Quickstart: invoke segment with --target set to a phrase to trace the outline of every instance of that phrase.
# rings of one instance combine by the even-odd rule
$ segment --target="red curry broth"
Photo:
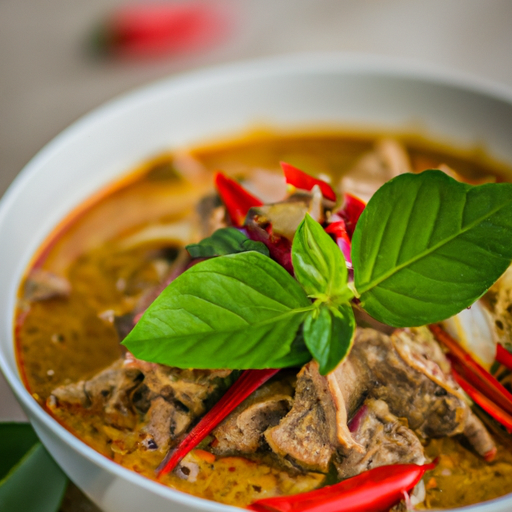
[[[28,389],[43,407],[51,391],[60,385],[89,378],[121,356],[117,332],[109,319],[113,314],[122,315],[132,310],[144,291],[158,284],[162,277],[154,251],[171,252],[200,238],[194,211],[195,204],[206,194],[213,191],[212,179],[197,179],[192,183],[180,178],[176,170],[188,156],[165,154],[145,164],[127,179],[112,187],[68,220],[49,239],[36,261],[43,269],[65,276],[70,282],[72,291],[68,299],[56,298],[28,304],[20,299],[16,341],[19,366]],[[282,160],[308,171],[330,175],[335,183],[374,142],[375,137],[332,133],[280,136],[260,133],[237,141],[196,149],[189,153],[209,171],[220,169],[232,175],[244,175],[254,168],[279,169],[278,162]],[[289,494],[311,490],[326,480],[324,475],[312,472],[305,475],[289,474],[263,462],[259,463],[238,457],[212,459],[197,450],[188,455],[202,468],[194,484],[167,474],[163,481],[167,485],[209,499],[240,506],[275,493]],[[427,476],[427,503],[428,508],[461,506],[489,499],[504,494],[512,488],[512,452],[509,439],[500,439],[497,459],[489,466],[455,438],[430,442],[425,451],[431,456],[441,454],[440,463],[436,470]],[[57,419],[81,439],[107,457],[151,478],[162,456],[152,451],[141,452],[134,449],[141,439],[136,417],[128,418],[125,426],[131,433],[107,426],[101,416],[93,412],[83,415],[65,414]],[[471,179],[483,176],[500,175],[508,170],[492,163],[480,151],[464,154],[415,138],[403,138],[414,169],[434,168],[444,163]],[[136,237],[146,226],[172,226],[158,240],[158,235],[148,242]]]

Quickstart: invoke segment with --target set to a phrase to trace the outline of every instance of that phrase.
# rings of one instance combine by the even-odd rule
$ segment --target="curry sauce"
[[[20,290],[16,332],[18,363],[27,387],[41,406],[47,408],[47,401],[57,387],[89,379],[121,357],[124,353],[119,343],[121,324],[152,289],[159,286],[181,256],[183,247],[202,238],[202,220],[194,206],[214,191],[210,174],[218,168],[239,179],[264,170],[279,174],[278,161],[285,161],[318,175],[329,176],[334,184],[366,153],[372,150],[377,136],[327,133],[281,135],[259,133],[234,141],[159,156],[144,164],[122,183],[113,186],[96,201],[69,218],[48,240],[27,274],[27,280]],[[271,457],[214,456],[206,443],[184,459],[197,475],[171,473],[163,477],[161,483],[204,498],[242,507],[263,497],[304,492],[333,481],[331,473],[280,468]],[[426,498],[422,506],[426,508],[448,508],[480,502],[506,494],[512,490],[512,442],[507,435],[496,436],[498,455],[492,463],[485,462],[459,436],[426,441],[425,452],[431,458],[439,456],[439,466],[425,476]],[[114,424],[106,422],[102,410],[77,408],[60,411],[55,418],[83,441],[110,459],[151,479],[162,460],[162,452],[140,448],[146,440],[140,415],[133,411],[117,415]],[[458,152],[416,137],[398,136],[406,148],[414,172],[446,165],[472,182],[492,181],[511,174],[507,168],[489,160],[483,151]],[[46,296],[41,300],[30,293],[30,280],[44,279],[49,275],[56,275],[69,283],[69,292]],[[34,286],[38,291],[45,283],[36,282]]]

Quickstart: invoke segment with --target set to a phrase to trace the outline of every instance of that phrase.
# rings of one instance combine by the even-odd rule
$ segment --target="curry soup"
[[[269,202],[277,201],[284,191],[278,163],[283,160],[317,176],[326,176],[336,188],[342,178],[375,151],[381,137],[341,133],[278,135],[260,133],[234,141],[160,156],[151,160],[64,221],[42,246],[20,290],[16,326],[17,357],[24,382],[34,398],[71,432],[105,456],[153,480],[170,442],[149,426],[164,409],[155,409],[153,400],[143,396],[151,387],[140,388],[141,372],[132,374],[130,394],[114,406],[104,406],[109,392],[102,390],[104,402],[98,407],[92,383],[85,397],[66,399],[54,390],[88,382],[108,366],[112,374],[125,354],[119,342],[133,321],[133,314],[184,260],[184,245],[202,240],[222,214],[217,199],[205,218],[206,201],[214,192],[212,172],[219,169],[231,176],[249,180],[253,193],[267,195]],[[335,472],[288,461],[285,465],[267,446],[243,453],[221,452],[214,434],[187,456],[180,470],[162,477],[163,484],[204,498],[242,507],[257,499],[276,495],[301,493],[338,480]],[[488,423],[499,451],[491,464],[478,455],[464,436],[420,439],[427,457],[439,457],[439,465],[423,478],[426,494],[418,507],[449,508],[487,500],[512,492],[512,445],[510,437],[500,431],[479,411]],[[492,181],[508,173],[508,169],[492,163],[481,150],[463,153],[414,137],[396,137],[414,173],[432,167],[453,170],[470,182]],[[184,430],[207,410],[233,380],[228,374],[209,376],[168,370],[166,378],[188,384],[187,393],[205,393],[193,419],[185,417],[197,405],[182,399],[183,411],[173,409],[171,429]],[[297,371],[286,370],[268,386],[269,393],[279,397],[271,414],[283,415],[290,409],[297,384]],[[163,403],[185,391],[171,386],[168,397],[160,388],[158,400]],[[57,395],[66,406],[57,408]]]

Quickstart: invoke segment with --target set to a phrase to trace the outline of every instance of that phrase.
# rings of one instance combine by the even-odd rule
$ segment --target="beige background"
[[[94,58],[87,50],[87,43],[95,27],[115,7],[122,4],[122,0],[0,0],[0,195],[4,192],[17,173],[42,146],[84,113],[115,96],[156,79],[202,66],[284,53],[306,51],[349,51],[403,57],[480,76],[512,86],[512,1],[504,0],[219,0],[233,15],[236,23],[232,32],[223,43],[196,53],[146,62],[118,62]],[[0,375],[0,419],[15,419],[23,417]]]

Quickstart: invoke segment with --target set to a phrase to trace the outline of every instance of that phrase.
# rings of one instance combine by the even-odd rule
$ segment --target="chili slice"
[[[469,396],[476,403],[485,411],[497,421],[506,428],[509,433],[512,433],[512,416],[505,411],[477,389],[474,387],[458,373],[456,369],[452,367],[452,373],[456,381]]]
[[[496,361],[497,361],[504,366],[510,370],[512,370],[512,353],[511,353],[505,348],[500,344],[498,342],[497,346]]]
[[[244,223],[244,221],[250,208],[264,205],[261,201],[246,190],[237,182],[221,173],[217,172],[214,178],[216,188],[226,208],[231,221],[235,227],[241,227]]]
[[[459,345],[457,341],[448,334],[443,328],[436,324],[432,324],[428,327],[434,335],[449,351],[452,357],[460,366],[464,368],[465,378],[475,388],[481,393],[497,404],[503,410],[512,415],[512,394],[492,375],[475,361],[467,351]]]
[[[351,254],[351,240],[348,234],[346,229],[346,225],[345,221],[342,220],[330,223],[325,229],[325,232],[333,235],[337,244],[342,252],[348,266],[352,267]]]
[[[358,220],[367,204],[357,197],[349,193],[344,193],[344,202],[342,208],[335,214],[344,220],[347,233],[351,240]]]
[[[410,491],[421,479],[426,471],[434,469],[437,461],[426,465],[404,464],[392,465],[375,468],[343,481],[337,484],[298,495],[270,498],[259,500],[248,506],[249,509],[258,512],[342,512],[386,512],[403,498],[404,493]]]
[[[213,407],[186,436],[179,444],[178,446],[170,450],[157,471],[159,477],[173,470],[182,459],[194,448],[231,412],[246,398],[279,371],[279,369],[265,369],[261,370],[246,370],[241,375],[222,397]]]
[[[287,183],[299,189],[308,191],[312,190],[315,185],[318,185],[324,197],[331,201],[336,202],[336,194],[330,185],[323,180],[315,178],[286,162],[279,162],[284,173]]]

